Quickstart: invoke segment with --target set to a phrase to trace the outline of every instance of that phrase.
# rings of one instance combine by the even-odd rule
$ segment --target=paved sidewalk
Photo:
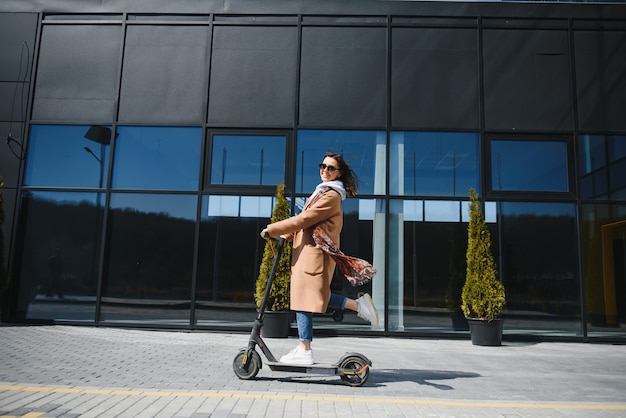
[[[233,357],[247,342],[248,335],[207,332],[196,333],[67,326],[0,326],[0,416],[35,417],[336,417],[626,417],[626,345],[567,343],[506,343],[501,347],[478,347],[465,340],[447,340],[341,337],[316,339],[314,345],[316,361],[334,363],[344,351],[360,351],[372,360],[373,365],[368,382],[362,387],[348,387],[338,377],[272,372],[265,365],[255,380],[238,380],[232,370]],[[266,339],[275,356],[282,355],[297,344],[297,339]]]

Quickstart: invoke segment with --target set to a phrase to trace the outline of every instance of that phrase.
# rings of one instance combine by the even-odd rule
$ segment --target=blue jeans
[[[298,329],[298,333],[300,341],[309,342],[313,341],[313,314],[309,312],[296,311],[296,318]],[[347,298],[343,296],[335,294],[331,294],[328,307],[332,309],[344,309]]]

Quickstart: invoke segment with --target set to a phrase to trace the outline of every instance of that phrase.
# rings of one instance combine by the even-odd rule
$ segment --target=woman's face
[[[336,159],[329,157],[325,157],[322,164],[327,168],[320,167],[320,176],[322,181],[326,182],[335,180],[340,177],[341,174],[339,170],[339,165]]]

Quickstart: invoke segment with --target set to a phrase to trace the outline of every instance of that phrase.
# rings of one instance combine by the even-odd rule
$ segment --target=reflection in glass
[[[582,205],[582,231],[585,301],[587,316],[588,336],[600,336],[620,334],[626,335],[626,272],[626,205]]]
[[[107,251],[108,257],[103,277],[101,320],[130,322],[155,321],[184,324],[189,324],[197,201],[196,195],[113,193],[110,200]]]
[[[580,135],[578,139],[578,161],[580,188],[580,196],[585,199],[626,199],[626,136],[610,135]]]
[[[459,201],[425,201],[425,222],[459,222],[461,217]]]
[[[208,195],[202,197],[202,209],[199,244],[198,273],[197,277],[195,315],[197,323],[201,325],[240,321],[239,325],[249,324],[254,318],[255,305],[254,300],[255,284],[262,255],[265,241],[259,237],[259,232],[269,223],[274,203],[274,196],[228,196]],[[237,310],[230,310],[226,318],[222,309],[225,306],[237,307]]]
[[[447,220],[441,219],[431,222],[422,220],[423,207],[422,201],[391,200],[390,207],[389,247],[404,249],[389,253],[390,261],[389,287],[403,290],[396,305],[389,305],[390,329],[400,331],[407,331],[427,328],[451,331],[452,324],[450,314],[460,310],[460,291],[463,284],[465,268],[465,255],[467,236],[467,223],[460,223],[459,202],[443,202],[454,204],[454,216]],[[443,203],[441,202],[426,202],[426,211],[434,209],[428,203]],[[426,214],[426,218],[434,218],[436,213]],[[395,324],[392,318],[397,318]]]
[[[523,329],[525,333],[540,332],[545,335],[580,335],[580,290],[577,272],[575,205],[556,203],[515,203],[490,202],[489,217],[499,222],[487,222],[492,238],[492,248],[507,295],[505,318],[505,332],[513,332],[517,329]],[[392,199],[390,206],[389,248],[402,248],[404,251],[389,251],[389,282],[390,302],[394,287],[402,290],[402,297],[397,305],[389,304],[390,330],[401,330],[458,331],[450,314],[458,311],[466,266],[465,255],[467,247],[467,221],[460,222],[458,212],[455,219],[428,221],[428,201],[424,202],[426,210],[424,221],[420,218],[421,201],[412,202]]]
[[[566,332],[579,336],[581,332],[580,315],[581,311],[577,253],[576,210],[575,204],[565,203],[499,203],[501,224],[499,226],[501,258],[499,262],[501,279],[506,289],[507,296],[506,309],[518,313],[525,312],[526,318],[506,318],[506,328],[527,328],[533,324],[545,333],[554,332]]]
[[[198,186],[200,168],[201,128],[168,127],[119,127],[115,152],[112,188],[176,190],[197,190]]]
[[[98,193],[70,192],[25,192],[22,199],[21,214],[23,237],[22,260],[17,315],[19,319],[49,319],[94,322],[95,312],[100,233],[103,210],[97,205]]]
[[[198,325],[220,325],[239,326],[249,329],[249,324],[255,317],[254,290],[265,242],[257,235],[270,221],[273,197],[251,196],[228,196],[235,198],[226,202],[222,196],[203,196],[196,294],[195,315]],[[344,225],[340,243],[342,251],[348,254],[374,261],[374,265],[380,273],[375,276],[376,284],[369,284],[363,287],[351,287],[340,273],[336,273],[332,283],[332,291],[354,298],[362,291],[372,292],[376,303],[382,313],[384,304],[384,240],[379,238],[381,259],[377,260],[374,254],[373,217],[384,212],[381,201],[372,204],[373,200],[347,199],[344,203]],[[370,327],[351,312],[346,312],[341,326]],[[331,315],[316,317],[316,326],[335,326]],[[243,210],[243,202],[261,202],[262,210],[252,212]],[[211,209],[215,202],[220,202],[220,210]],[[225,314],[224,307],[237,308],[231,309]]]
[[[560,141],[533,141],[511,140],[492,140],[490,144],[491,150],[491,189],[498,191],[528,191],[551,192],[569,192],[568,176],[567,143]]]
[[[330,130],[299,130],[298,135],[298,143],[296,157],[296,193],[311,193],[320,182],[319,170],[318,165],[323,159],[327,151],[342,153],[348,163],[362,181],[360,188],[360,193],[367,194],[380,194],[385,193],[385,161],[386,157],[385,144],[385,133],[380,131],[352,131]]]
[[[390,170],[390,190],[392,194],[401,195],[450,196],[467,196],[471,186],[479,192],[479,148],[478,133],[414,132],[392,132],[390,139],[391,143]]]
[[[350,298],[357,299],[362,292],[370,293],[379,312],[381,325],[384,324],[384,311],[386,290],[384,281],[386,260],[385,253],[385,204],[383,199],[362,199],[350,198],[343,201],[343,208],[344,222],[341,235],[340,250],[346,254],[370,261],[378,271],[371,282],[362,286],[353,287],[337,269],[331,284],[332,291]],[[357,318],[355,313],[346,311],[343,322],[358,325],[367,329],[371,329],[370,325]]]
[[[210,184],[219,184],[262,185],[276,185],[285,181],[285,154],[286,138],[282,136],[272,136],[218,135],[213,136]]]
[[[28,147],[24,185],[29,186],[64,187],[82,187],[101,188],[106,185],[111,137],[111,128],[103,126],[32,125],[31,129]]]

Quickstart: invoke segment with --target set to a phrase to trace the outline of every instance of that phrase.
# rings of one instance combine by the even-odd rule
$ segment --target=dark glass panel
[[[0,80],[5,81],[9,80],[14,81],[25,81],[30,80],[31,65],[33,57],[38,15],[35,13],[0,13],[0,51],[4,51],[0,56]],[[1,97],[12,97],[10,96],[0,96]]]
[[[602,199],[611,198],[616,199],[623,198],[626,191],[626,136],[608,135],[580,135],[578,139],[578,165],[580,188],[580,196],[585,199]]]
[[[451,201],[392,200],[390,204],[389,227],[389,247],[391,251],[389,257],[389,278],[390,300],[397,298],[397,306],[389,306],[390,329],[400,331],[411,331],[422,330],[444,332],[457,329],[451,318],[451,314],[460,312],[460,297],[465,275],[465,253],[467,245],[467,216],[462,216],[460,209],[467,212],[467,202]],[[497,242],[494,207],[490,205],[484,212],[494,241]],[[441,216],[440,207],[448,208],[446,216]],[[498,255],[498,247],[494,244],[494,254]],[[396,297],[394,289],[401,293]]]
[[[609,144],[608,151],[608,157],[609,161],[613,162],[626,157],[626,135],[613,135],[608,137]]]
[[[368,199],[348,198],[342,202],[343,216],[343,226],[339,243],[341,251],[345,254],[363,259],[372,263],[377,272],[372,281],[360,286],[352,286],[339,269],[335,270],[331,283],[331,292],[355,299],[367,292],[371,295],[380,315],[380,325],[384,323],[383,317],[386,289],[384,280],[386,240],[383,239],[385,228],[385,204],[383,200],[377,199]],[[363,328],[367,330],[377,330],[368,323],[357,317],[355,312],[348,310],[343,310],[343,318],[340,324],[336,324],[332,317],[333,311],[329,310],[326,315],[316,317],[315,322],[317,327],[333,328],[333,324],[338,328]],[[307,198],[298,198],[296,202],[296,213],[300,213],[304,202]],[[393,284],[391,289],[395,290]]]
[[[120,99],[119,120],[127,122],[183,123],[199,124],[205,120],[206,98],[208,87],[209,49],[209,37],[210,30],[208,26],[155,26],[140,25],[128,27],[127,32]]]
[[[408,256],[404,257],[404,289],[406,325],[417,326],[420,322],[415,316],[420,310],[422,315],[432,309],[447,308],[451,311],[460,310],[460,291],[462,287],[465,274],[465,257],[467,229],[466,224],[458,222],[415,222],[410,221],[404,223],[404,246],[405,252]],[[444,326],[450,326],[449,318],[446,314],[443,318]]]
[[[626,335],[626,205],[598,205],[582,205],[582,231],[585,302],[587,316],[588,336],[603,337],[617,334]]]
[[[220,196],[212,195],[203,197],[197,286],[196,291],[196,318],[199,325],[242,326],[249,329],[250,322],[254,320],[256,306],[254,300],[255,286],[265,242],[257,234],[268,224],[275,201],[272,196]],[[373,261],[373,224],[374,214],[367,200],[348,199],[343,203],[344,223],[340,247],[345,253]],[[352,287],[338,271],[332,280],[332,291],[355,299],[363,291],[372,292],[372,283],[361,287]],[[352,312],[346,311],[343,322],[337,326],[367,326]],[[320,315],[315,318],[316,326],[332,327],[335,322],[330,315]],[[383,275],[377,275],[380,286],[381,306],[383,295]],[[385,268],[382,264],[377,266],[382,273]],[[378,251],[384,251],[384,245],[380,245]]]
[[[600,168],[605,167],[607,163],[606,142],[604,136],[594,135],[582,135],[578,137],[578,166],[580,174],[583,175],[588,174]]]
[[[383,200],[375,199],[368,199],[348,198],[342,202],[343,214],[343,226],[340,239],[340,249],[345,254],[363,259],[372,263],[377,272],[372,281],[360,286],[352,286],[337,268],[331,283],[331,292],[355,299],[360,297],[362,293],[370,293],[380,315],[380,323],[384,324],[385,278],[385,245],[387,240],[383,239],[385,205]],[[352,328],[362,328],[366,330],[374,330],[370,324],[357,317],[355,312],[348,310],[344,310],[344,318],[337,328],[348,326]],[[324,319],[316,319],[316,324],[327,326],[335,323],[329,316]]]
[[[623,159],[613,164],[609,168],[609,172],[611,192],[611,197],[614,199],[624,199],[624,194],[626,187],[626,159]]]
[[[587,31],[574,31],[576,90],[579,118],[579,128],[583,130],[596,131],[626,131],[626,119],[623,114],[626,107],[626,47],[626,31],[600,31],[591,30]]]
[[[112,187],[119,188],[178,190],[196,190],[198,186],[200,166],[201,135],[202,131],[198,128],[164,127],[119,127],[115,153]]]
[[[33,120],[60,120],[81,121],[102,120],[109,121],[115,118],[118,90],[119,70],[122,41],[122,26],[100,25],[44,25],[42,35],[33,108]]]
[[[485,128],[490,129],[518,130],[523,129],[554,131],[571,130],[573,125],[573,109],[570,73],[570,56],[567,30],[540,30],[484,29],[483,34]]]
[[[5,188],[16,188],[18,185],[18,180],[20,171],[21,159],[24,155],[23,143],[22,138],[26,136],[23,133],[24,123],[18,123],[0,122],[0,134],[5,134],[5,136],[0,138],[5,140],[6,145],[3,152],[0,152],[0,167],[2,167],[2,175],[4,182]],[[7,139],[9,134],[11,134],[11,140]]]
[[[111,195],[108,229],[107,260],[103,276],[101,320],[106,321],[166,323],[189,324],[197,201],[196,195],[146,194],[115,194]]]
[[[239,126],[291,126],[293,122],[297,68],[297,27],[275,27],[249,26],[247,27],[214,27],[208,121],[213,124],[225,124]]]
[[[103,210],[99,204],[101,196],[97,193],[59,192],[25,192],[22,199],[21,212],[21,226],[23,241],[21,252],[21,267],[19,279],[20,285],[17,312],[18,319],[37,319],[83,321],[94,321],[99,260]]]
[[[254,311],[256,307],[254,300],[255,284],[259,269],[265,242],[257,235],[269,222],[274,204],[273,196],[218,196],[212,195],[202,197],[202,213],[199,246],[198,273],[196,292],[196,319],[199,324],[227,323],[238,320],[242,321],[249,327],[255,316]],[[223,310],[224,306],[237,306],[238,310],[229,310],[226,316]]]
[[[24,185],[29,186],[72,187],[102,187],[106,185],[111,137],[111,128],[102,126],[32,125],[28,148]]]
[[[386,123],[386,112],[387,34],[385,28],[371,27],[304,27],[302,31],[299,121],[301,125],[315,126],[384,127]]]
[[[610,197],[614,199],[626,199],[626,136],[622,135],[615,135],[607,137],[608,145],[607,156],[610,163],[609,169],[610,187]]]
[[[504,203],[486,202],[484,213],[491,236],[493,254],[499,268],[499,275],[506,289],[505,333],[536,333],[546,335],[580,335],[580,284],[578,278],[576,219],[576,208],[574,204],[527,203]],[[421,201],[391,201],[389,249],[397,248],[404,257],[390,254],[390,302],[393,297],[392,288],[397,287],[402,290],[401,310],[396,313],[394,305],[389,306],[390,329],[440,331],[462,330],[449,315],[460,307],[460,291],[464,283],[465,263],[465,252],[467,244],[467,217],[462,221],[434,222],[422,221]],[[467,210],[467,202],[463,202],[463,209]]]
[[[0,79],[0,102],[0,121],[16,121],[24,120],[25,115],[24,115],[27,103],[28,96],[27,96],[30,85],[26,83],[14,81],[9,82],[5,82]],[[22,136],[20,131],[16,131],[14,136],[21,138]],[[3,129],[0,134],[5,134],[5,132],[9,132],[9,129]]]
[[[478,110],[478,53],[476,29],[406,28],[392,28],[391,125],[395,127],[463,129],[477,129],[479,125]]]
[[[318,164],[323,160],[326,151],[342,153],[349,165],[362,181],[360,188],[360,193],[369,194],[375,193],[380,194],[385,192],[385,149],[386,137],[383,131],[351,131],[329,130],[299,130],[296,158],[296,192],[303,193],[311,193],[321,181]]]
[[[595,170],[595,171],[586,175],[581,175],[579,191],[581,198],[588,199],[608,199],[608,174],[606,168]]]
[[[390,138],[390,194],[405,195],[450,196],[467,196],[471,186],[479,192],[479,141],[476,133],[412,132],[392,132]]]
[[[212,150],[210,184],[219,184],[262,185],[276,185],[285,181],[285,163],[286,141],[285,136],[235,135],[214,135],[212,143]]]
[[[545,334],[556,333],[572,333],[579,336],[581,331],[580,316],[580,286],[578,273],[576,208],[574,204],[564,203],[499,203],[500,223],[498,231],[500,238],[501,258],[495,258],[499,266],[501,280],[506,290],[506,308],[510,315],[505,318],[505,326],[506,330],[541,331]]]
[[[559,141],[492,140],[490,144],[491,160],[491,189],[495,191],[529,191],[552,192],[569,192],[567,149],[567,143]]]

